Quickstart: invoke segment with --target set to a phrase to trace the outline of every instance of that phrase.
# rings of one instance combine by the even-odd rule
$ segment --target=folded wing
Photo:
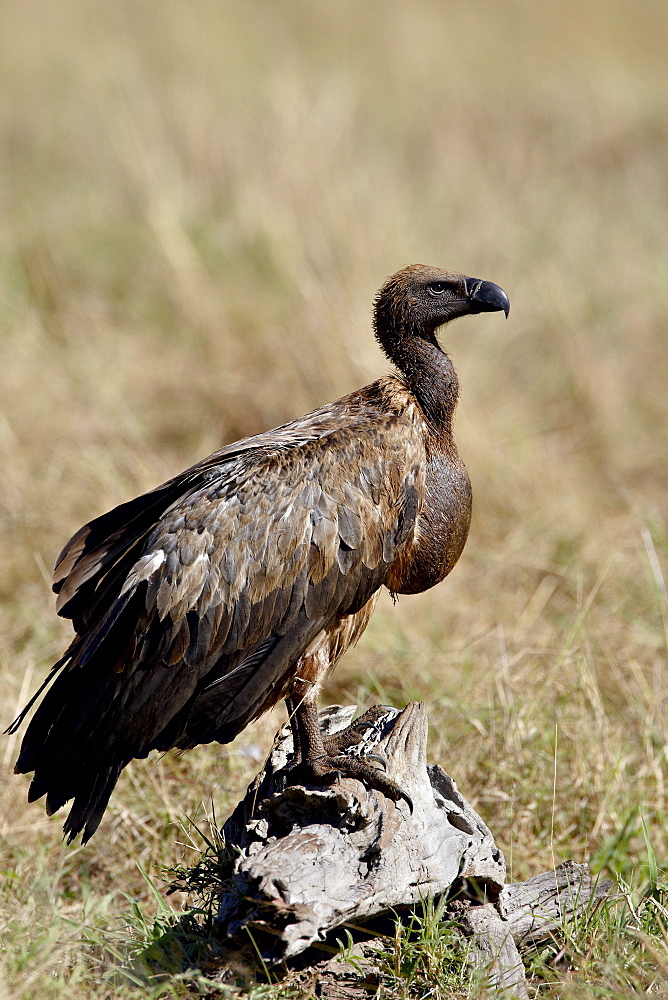
[[[424,487],[421,436],[406,424],[416,417],[402,409],[373,411],[368,391],[361,405],[354,396],[269,433],[232,445],[155,490],[96,519],[75,535],[58,558],[54,585],[60,614],[72,618],[77,636],[53,672],[54,679],[26,732],[16,771],[35,771],[30,799],[46,794],[50,813],[75,796],[75,804],[65,827],[71,838],[85,826],[86,839],[95,830],[120,771],[131,758],[145,756],[150,750],[232,739],[246,724],[288,692],[298,658],[331,619],[360,610],[382,584],[393,561],[412,537]],[[337,406],[347,415],[343,426]]]

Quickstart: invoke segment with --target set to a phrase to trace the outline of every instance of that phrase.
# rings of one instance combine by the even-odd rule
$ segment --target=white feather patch
[[[156,551],[145,555],[140,558],[129,573],[124,584],[119,596],[121,596],[138,585],[141,582],[148,579],[157,572],[164,562],[166,557],[163,548]]]

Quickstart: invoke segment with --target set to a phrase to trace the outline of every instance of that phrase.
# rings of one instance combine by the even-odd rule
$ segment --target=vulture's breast
[[[436,585],[448,575],[458,560],[467,539],[471,520],[472,502],[471,484],[466,470],[452,443],[448,448],[433,451],[427,463],[424,498],[416,524],[413,542],[401,554],[391,568],[386,584],[393,593],[402,594],[420,593]]]

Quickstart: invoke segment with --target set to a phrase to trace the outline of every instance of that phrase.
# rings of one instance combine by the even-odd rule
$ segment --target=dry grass
[[[247,5],[224,2],[26,2],[0,10],[0,140],[5,155],[0,200],[1,383],[0,450],[2,718],[7,721],[60,652],[69,631],[54,615],[47,577],[60,546],[83,521],[174,473],[223,441],[276,424],[376,377],[385,368],[368,330],[371,297],[383,278],[410,261],[440,264],[500,282],[514,303],[509,323],[488,315],[456,324],[445,338],[464,384],[457,435],[474,484],[476,511],[469,545],[451,580],[427,595],[381,605],[364,639],[332,679],[330,699],[426,699],[433,727],[431,754],[450,770],[498,836],[519,879],[567,857],[594,862],[640,885],[649,869],[640,811],[660,866],[666,859],[667,598],[665,585],[668,397],[666,390],[666,41],[668,14],[662,5],[568,0],[556,5],[350,0]],[[222,818],[255,769],[252,744],[267,749],[276,718],[265,719],[223,754],[212,747],[127,768],[99,834],[84,850],[61,845],[60,821],[25,803],[25,779],[2,782],[0,997],[121,997],[129,987],[109,974],[128,941],[151,938],[129,901],[156,908],[139,869],[195,859],[178,825],[212,797]],[[580,936],[550,974],[564,981],[553,996],[623,996],[660,991],[668,954],[659,924],[647,924],[640,895],[593,937]],[[155,996],[196,989],[174,977]],[[16,747],[11,739],[2,748],[7,776]]]

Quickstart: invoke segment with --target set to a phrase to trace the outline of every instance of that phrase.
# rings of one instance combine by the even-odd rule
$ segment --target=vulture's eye
[[[448,290],[448,283],[441,281],[430,283],[427,287],[430,294],[437,296],[441,295]]]

